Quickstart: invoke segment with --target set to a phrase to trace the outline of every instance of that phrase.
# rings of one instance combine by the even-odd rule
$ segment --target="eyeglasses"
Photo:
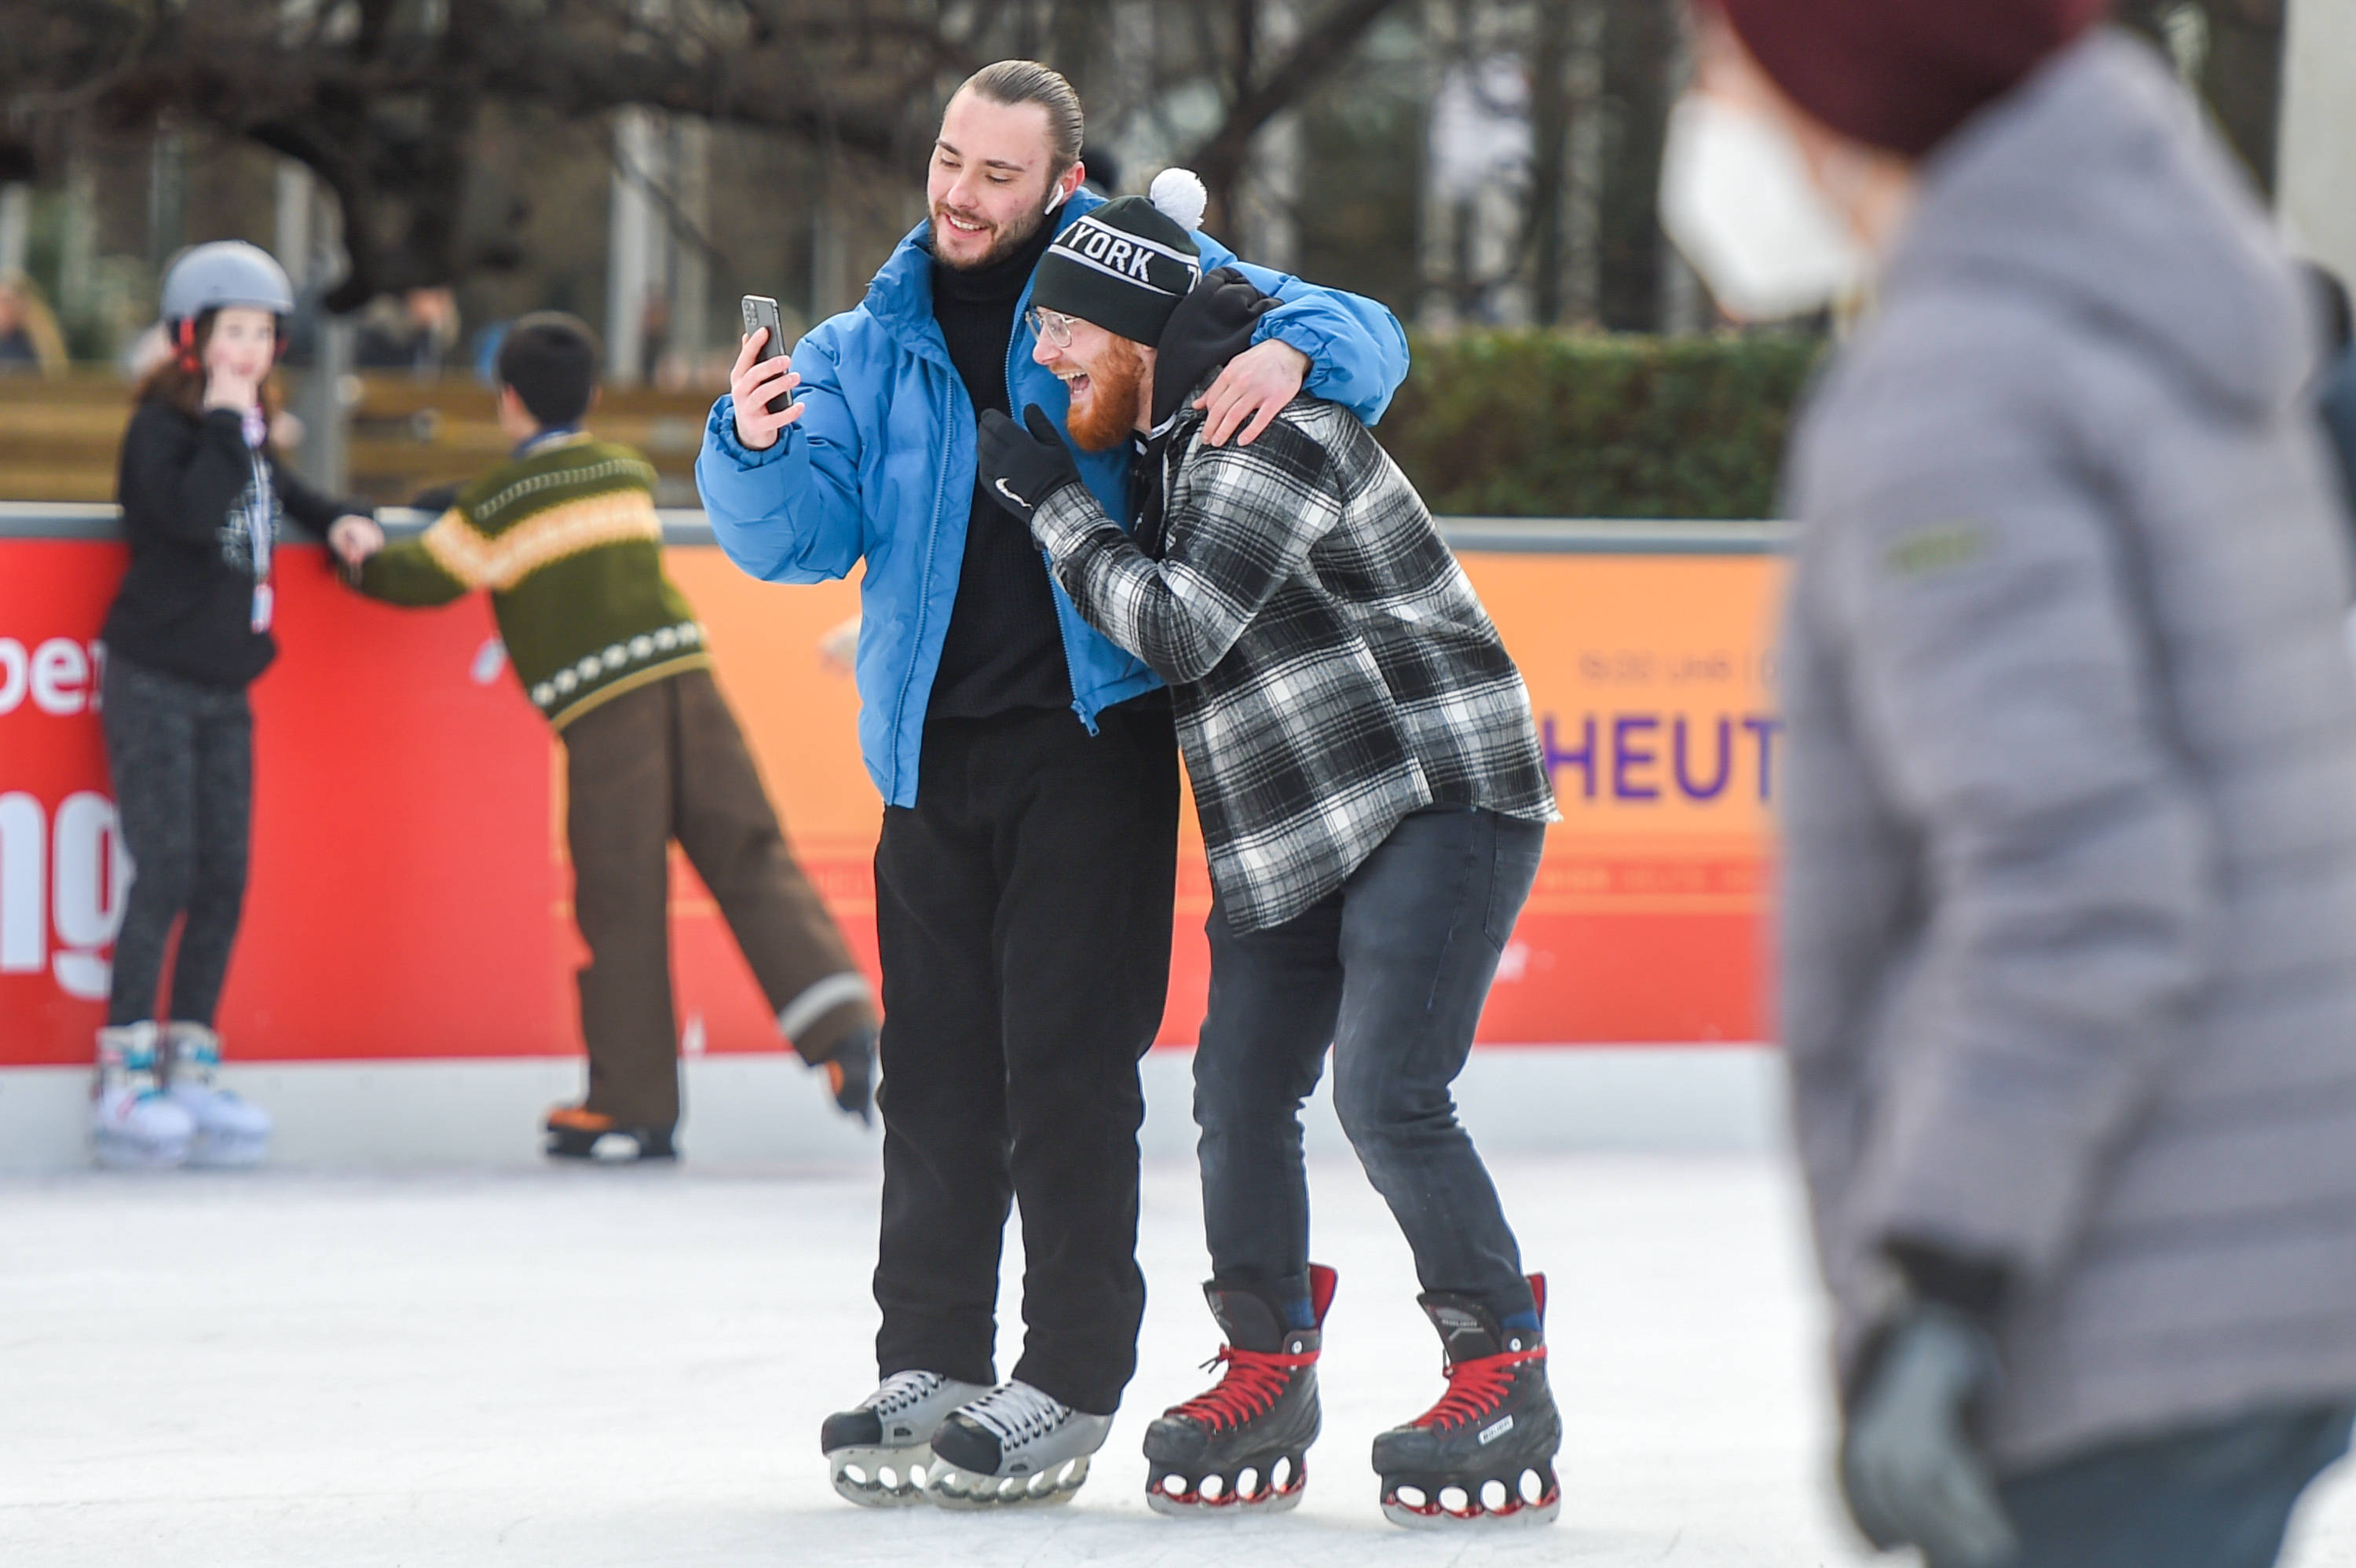
[[[1030,322],[1035,334],[1058,348],[1068,348],[1073,341],[1074,318],[1039,307],[1034,307],[1028,313]]]

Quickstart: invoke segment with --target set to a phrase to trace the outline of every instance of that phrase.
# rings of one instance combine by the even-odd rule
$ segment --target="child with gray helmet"
[[[294,296],[284,269],[258,247],[228,240],[192,248],[175,261],[165,279],[160,314],[173,355],[143,380],[121,453],[118,492],[132,560],[103,625],[102,726],[122,832],[134,869],[114,958],[107,1023],[99,1032],[91,1128],[95,1157],[108,1167],[251,1166],[265,1157],[272,1123],[267,1114],[215,1084],[220,1046],[213,1018],[240,920],[247,876],[253,726],[246,689],[274,658],[274,544],[282,517],[322,537],[348,560],[381,539],[366,506],[323,497],[284,468],[268,436],[277,394],[269,380]],[[157,1021],[157,990],[174,924],[181,927],[166,1021]]]

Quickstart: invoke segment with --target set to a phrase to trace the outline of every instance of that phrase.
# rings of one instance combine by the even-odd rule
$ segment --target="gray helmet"
[[[168,330],[212,310],[232,306],[263,309],[283,317],[294,310],[294,292],[285,271],[269,253],[248,242],[230,240],[198,245],[183,251],[169,266],[163,283],[160,315]]]

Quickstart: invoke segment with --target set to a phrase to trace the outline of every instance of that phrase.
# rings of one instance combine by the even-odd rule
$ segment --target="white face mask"
[[[1745,320],[1772,320],[1823,307],[1855,287],[1869,271],[1867,253],[1810,179],[1799,150],[1786,133],[1766,118],[1703,94],[1688,93],[1672,109],[1664,152],[1659,208],[1664,229],[1729,312]]]

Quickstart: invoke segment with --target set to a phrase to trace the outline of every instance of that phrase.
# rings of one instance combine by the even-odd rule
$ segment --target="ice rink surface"
[[[871,1271],[878,1184],[866,1169],[518,1170],[474,1175],[50,1176],[0,1179],[0,1563],[11,1568],[314,1568],[795,1564],[1349,1564],[1806,1565],[1861,1563],[1826,1487],[1817,1310],[1790,1177],[1772,1157],[1514,1154],[1494,1163],[1531,1264],[1550,1273],[1552,1368],[1567,1421],[1562,1521],[1550,1528],[1419,1536],[1380,1520],[1365,1452],[1376,1429],[1420,1412],[1440,1391],[1438,1343],[1414,1306],[1411,1264],[1378,1201],[1346,1158],[1315,1162],[1316,1255],[1342,1273],[1323,1366],[1326,1424],[1303,1507],[1281,1518],[1173,1522],[1146,1510],[1139,1440],[1149,1416],[1201,1389],[1216,1337],[1195,1287],[1205,1268],[1191,1167],[1158,1159],[1148,1167],[1141,1253],[1151,1289],[1140,1373],[1095,1474],[1073,1506],[1001,1516],[857,1510],[833,1497],[815,1442],[819,1420],[873,1385]],[[2356,1485],[2334,1477],[2311,1500],[2288,1561],[2305,1568],[2356,1562]],[[1010,1276],[1001,1355],[1018,1344]]]

